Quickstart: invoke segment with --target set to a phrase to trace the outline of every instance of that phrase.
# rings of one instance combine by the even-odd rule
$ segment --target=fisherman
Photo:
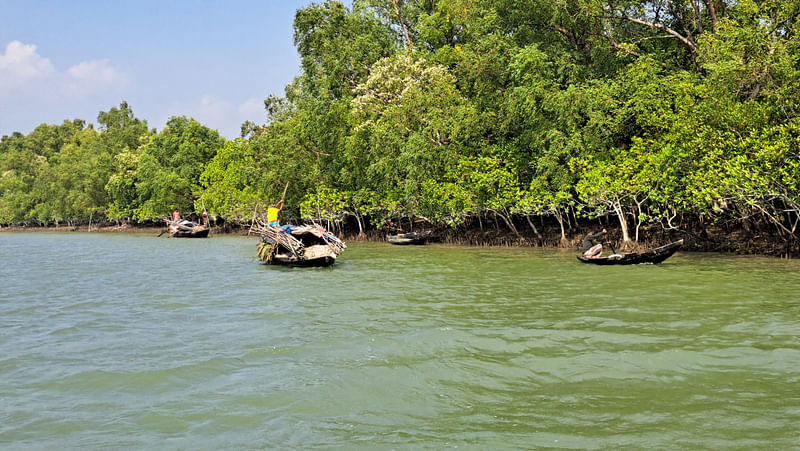
[[[402,235],[404,232],[401,226],[396,223],[395,221],[390,219],[388,223],[388,230],[390,234],[398,235]]]
[[[595,233],[590,231],[586,236],[583,241],[583,246],[582,250],[584,256],[591,258],[599,257],[602,252],[602,240],[604,239],[607,232],[604,227],[601,232]]]
[[[181,216],[178,209],[176,207],[172,213],[172,217],[173,221],[179,221],[181,218]]]
[[[204,226],[208,227],[208,213],[205,207],[201,215],[203,224]]]
[[[268,226],[275,227],[279,227],[278,214],[283,208],[284,200],[280,200],[279,202],[272,204],[268,207],[267,216]]]

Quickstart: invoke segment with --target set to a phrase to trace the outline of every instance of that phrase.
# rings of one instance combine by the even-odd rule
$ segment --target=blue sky
[[[311,0],[112,0],[47,1],[43,0],[0,0],[0,136],[18,131],[28,135],[40,123],[59,124],[66,119],[82,119],[96,124],[97,114],[127,101],[137,118],[146,120],[151,128],[161,129],[169,117],[177,115],[192,117],[230,139],[238,137],[241,123],[247,119],[261,125],[266,119],[262,101],[270,94],[283,96],[285,86],[300,73],[299,57],[293,44],[292,23],[296,9],[312,4]]]

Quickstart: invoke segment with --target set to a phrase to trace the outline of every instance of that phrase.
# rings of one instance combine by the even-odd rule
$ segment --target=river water
[[[800,261],[680,252],[659,266],[599,267],[580,264],[572,252],[526,248],[406,247],[377,243],[351,243],[333,267],[312,269],[262,266],[255,258],[257,238],[216,236],[206,239],[173,239],[151,235],[83,233],[0,233],[0,448],[7,449],[528,449],[540,447],[572,449],[683,448],[800,449]]]

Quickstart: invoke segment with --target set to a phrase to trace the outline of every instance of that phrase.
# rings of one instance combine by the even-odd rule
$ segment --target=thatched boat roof
[[[346,248],[346,244],[333,234],[316,224],[299,226],[285,225],[280,227],[270,226],[264,221],[258,221],[250,228],[253,232],[258,233],[261,237],[258,254],[259,258],[262,262],[269,263],[276,259],[281,262],[296,263],[301,263],[319,259],[324,259],[331,262]]]

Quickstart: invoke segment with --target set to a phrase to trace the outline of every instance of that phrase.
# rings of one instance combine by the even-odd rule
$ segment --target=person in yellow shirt
[[[284,201],[282,200],[277,203],[271,204],[268,208],[267,213],[267,217],[268,225],[274,227],[279,227],[278,214],[282,209]]]

